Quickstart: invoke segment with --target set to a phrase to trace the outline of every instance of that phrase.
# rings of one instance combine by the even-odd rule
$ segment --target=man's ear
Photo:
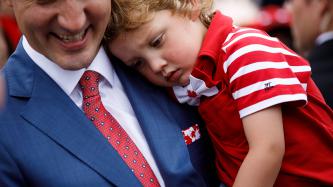
[[[332,16],[333,18],[332,11],[333,6],[332,8],[333,3],[328,0],[319,0],[318,4],[321,4],[319,5],[318,5],[320,9],[320,14],[321,18],[319,27],[321,32],[325,32],[330,30],[332,26]]]
[[[193,7],[190,17],[192,21],[196,21],[199,17],[201,12],[201,7],[200,0],[189,0]]]
[[[320,12],[322,13],[320,14],[325,14],[325,12],[329,11],[330,5],[332,3],[328,2],[332,0],[318,0],[320,1],[315,1],[312,3],[316,3]]]

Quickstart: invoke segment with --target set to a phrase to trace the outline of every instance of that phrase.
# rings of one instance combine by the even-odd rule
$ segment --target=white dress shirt
[[[117,120],[122,127],[127,133],[142,153],[151,167],[161,186],[164,187],[165,185],[156,163],[137,119],[125,92],[119,79],[112,65],[103,48],[101,47],[95,58],[89,67],[85,69],[75,70],[75,71],[63,69],[35,50],[31,47],[25,37],[23,37],[23,47],[31,59],[54,80],[82,111],[82,92],[78,84],[81,77],[86,70],[92,70],[98,72],[101,76],[101,80],[99,84],[99,89],[102,101],[105,107]]]
[[[315,42],[317,46],[321,45],[321,44],[325,43],[325,42],[333,39],[333,31],[329,31],[331,32],[325,32],[319,35],[316,40]]]

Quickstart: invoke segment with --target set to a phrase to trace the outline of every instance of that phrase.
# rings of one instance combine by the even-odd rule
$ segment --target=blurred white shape
[[[259,9],[255,2],[250,0],[214,0],[214,10],[219,10],[225,15],[232,17],[234,21],[234,24],[240,26],[249,24],[255,22],[258,17],[259,11]]]

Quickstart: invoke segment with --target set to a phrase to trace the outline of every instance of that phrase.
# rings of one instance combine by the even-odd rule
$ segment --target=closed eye
[[[149,44],[151,47],[156,48],[160,47],[162,45],[164,38],[164,33],[161,33],[161,34],[154,38]]]
[[[42,5],[46,5],[51,4],[57,1],[55,0],[37,0],[37,2],[36,0],[37,4]]]

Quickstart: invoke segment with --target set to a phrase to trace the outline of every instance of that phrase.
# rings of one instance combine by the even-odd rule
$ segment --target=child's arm
[[[234,183],[234,187],[266,187],[273,186],[280,169],[284,153],[285,147],[283,127],[281,107],[279,106],[273,106],[245,117],[242,119],[245,132],[249,146],[249,151],[242,164],[239,170]]]

